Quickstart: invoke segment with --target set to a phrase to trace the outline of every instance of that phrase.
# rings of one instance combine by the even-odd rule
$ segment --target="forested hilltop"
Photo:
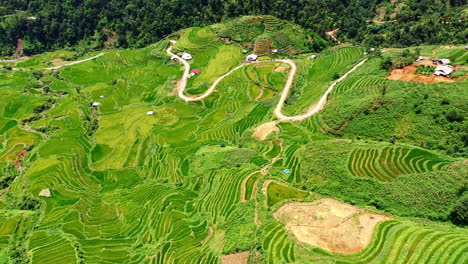
[[[98,49],[105,47],[141,47],[154,42],[179,29],[191,26],[202,26],[247,14],[266,14],[289,20],[325,36],[325,31],[338,28],[337,36],[340,40],[361,42],[374,46],[404,46],[441,43],[465,43],[468,37],[465,0],[430,0],[416,1],[401,0],[393,1],[371,0],[275,0],[268,1],[254,0],[200,0],[190,1],[168,0],[163,1],[143,0],[72,0],[68,1],[50,0],[0,0],[0,56],[11,56],[15,51],[18,39],[24,39],[24,54],[31,54],[79,44],[81,48]]]

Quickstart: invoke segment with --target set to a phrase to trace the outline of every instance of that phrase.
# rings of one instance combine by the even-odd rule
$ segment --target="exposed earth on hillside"
[[[320,247],[336,253],[352,253],[360,251],[368,245],[371,240],[374,230],[377,224],[382,221],[391,219],[394,217],[368,212],[367,210],[355,207],[338,201],[333,199],[326,198],[307,203],[292,203],[282,206],[274,215],[276,219],[282,222],[286,225],[286,230],[293,233],[297,240],[301,242]]]
[[[252,136],[254,138],[261,141],[265,140],[272,132],[277,132],[281,130],[275,125],[277,125],[277,121],[271,121],[273,122],[269,122],[259,125],[261,126],[256,127]]]
[[[416,82],[429,83],[427,84],[434,83],[443,82],[448,83],[452,83],[461,79],[459,78],[449,78],[441,76],[417,74],[415,73],[419,65],[431,65],[433,64],[421,63],[419,64],[415,63],[414,64],[403,67],[393,69],[387,77],[387,79],[393,80],[397,80],[411,82]]]
[[[221,263],[224,264],[247,264],[249,253],[249,251],[243,251],[245,252],[236,253],[223,256]]]

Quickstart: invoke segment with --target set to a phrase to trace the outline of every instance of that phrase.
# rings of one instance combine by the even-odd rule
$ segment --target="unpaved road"
[[[46,68],[46,69],[50,70],[54,70],[59,69],[63,67],[77,64],[91,60],[92,60],[101,56],[105,55],[106,53],[103,52],[95,56],[85,59],[77,61],[76,61],[69,63],[63,65],[57,66]]]
[[[281,94],[280,99],[274,111],[274,115],[279,119],[279,122],[292,121],[301,121],[319,112],[324,106],[326,102],[328,94],[332,91],[336,84],[344,79],[352,72],[362,65],[367,60],[365,59],[360,62],[345,74],[330,85],[324,94],[317,103],[316,103],[302,115],[291,116],[287,116],[282,113],[282,109],[291,89],[297,69],[297,67],[293,60],[286,59],[282,59],[280,60],[272,60],[275,62],[281,62],[289,64],[292,67],[288,74],[287,80]],[[222,76],[215,80],[208,90],[199,95],[191,97],[186,96],[184,93],[187,83],[187,77],[190,72],[190,64],[182,58],[171,52],[172,48],[172,44],[166,51],[168,54],[178,59],[184,66],[184,72],[182,77],[178,84],[177,90],[178,96],[187,102],[190,101],[199,101],[209,96],[214,91],[216,87],[223,79],[242,67],[253,63],[241,64]],[[272,62],[270,61],[259,61],[252,63]],[[170,40],[173,45],[177,41]]]

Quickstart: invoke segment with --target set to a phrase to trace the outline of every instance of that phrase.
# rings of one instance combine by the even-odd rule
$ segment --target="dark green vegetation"
[[[428,75],[432,75],[433,74],[436,67],[435,66],[425,65],[419,65],[415,73],[418,74]]]
[[[339,84],[329,97],[330,101],[321,116],[323,121],[328,125],[325,130],[332,134],[356,139],[370,139],[378,141],[406,143],[423,147],[432,150],[441,150],[450,155],[467,157],[468,153],[468,121],[465,116],[468,111],[466,100],[468,93],[465,80],[453,83],[438,83],[428,84],[413,82],[391,81],[385,79],[386,71],[380,67],[384,58],[373,57],[368,62]],[[401,52],[395,52],[395,56],[399,56]],[[389,54],[383,53],[387,56],[393,56]]]
[[[181,66],[170,61],[165,51],[169,41],[164,40],[143,49],[114,50],[96,59],[52,72],[43,68],[63,63],[55,57],[81,56],[78,52],[60,51],[43,54],[22,62],[6,64],[12,69],[0,69],[0,251],[0,263],[219,263],[223,254],[241,251],[250,251],[250,263],[411,263],[465,263],[468,259],[468,235],[463,227],[466,223],[466,192],[468,169],[466,156],[466,79],[450,84],[420,84],[387,80],[381,66],[383,58],[376,54],[336,87],[323,111],[303,121],[278,123],[281,132],[274,132],[263,142],[251,138],[255,127],[275,119],[273,113],[287,73],[272,71],[282,64],[275,62],[249,65],[225,78],[212,95],[199,102],[185,102],[173,93],[182,72]],[[371,243],[362,252],[346,255],[332,253],[297,241],[273,216],[278,207],[289,201],[306,201],[321,197],[331,197],[349,203],[394,215],[396,219],[379,225]],[[215,39],[223,27],[230,28],[232,24],[190,28],[173,35],[178,40],[172,49],[176,52],[187,51],[193,55],[191,66],[203,72],[189,80],[189,93],[200,93],[218,77],[241,62],[245,56],[240,45]],[[314,60],[308,60],[305,55],[294,55],[299,71],[285,112],[301,112],[319,98],[334,76],[342,74],[363,57],[364,48],[348,46],[327,49]],[[299,40],[288,38],[290,45],[312,45],[305,36]],[[391,60],[400,55],[399,51],[385,53]],[[462,61],[464,55],[452,55]],[[102,104],[91,108],[94,101]]]
[[[403,46],[443,43],[456,43],[465,44],[467,39],[465,1],[459,0],[410,1],[406,0],[391,1],[383,0],[316,0],[296,1],[274,0],[266,2],[262,0],[248,0],[240,2],[227,0],[196,1],[185,1],[167,0],[163,1],[143,0],[138,1],[122,0],[101,1],[97,0],[56,1],[44,0],[0,0],[0,56],[13,55],[17,39],[25,39],[24,50],[27,55],[79,44],[79,53],[86,49],[99,49],[105,47],[141,47],[155,42],[177,30],[193,26],[201,26],[230,19],[242,15],[255,15],[266,14],[289,20],[319,33],[325,38],[325,31],[334,28],[339,28],[338,39],[364,42],[370,46],[392,45]],[[277,40],[283,39],[279,35]]]

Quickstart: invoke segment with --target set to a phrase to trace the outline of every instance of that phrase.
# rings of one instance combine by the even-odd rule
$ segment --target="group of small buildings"
[[[180,53],[180,57],[185,60],[189,60],[193,59],[193,57],[190,53],[184,52],[181,55]],[[177,56],[172,56],[170,59],[171,61],[178,62],[179,60]]]
[[[188,75],[187,78],[190,78],[201,73],[201,71],[197,68],[193,69]]]
[[[453,66],[449,65],[448,65],[451,61],[448,59],[432,59],[432,63],[437,66],[434,70],[433,74],[437,76],[449,77],[454,71]],[[422,56],[419,56],[417,60],[416,58],[416,62],[420,62],[426,60],[426,58]]]
[[[193,57],[190,53],[184,52],[183,51],[180,55],[180,57],[184,60],[192,60],[193,58]],[[193,69],[187,76],[187,78],[190,78],[201,73],[201,70],[197,68],[195,69]],[[180,59],[176,56],[172,56],[171,59],[171,61],[178,62],[179,60]],[[152,115],[153,113],[154,112],[150,111],[146,113],[149,115]]]
[[[453,67],[449,65],[448,65],[451,61],[448,59],[434,59],[432,61],[434,65],[439,65],[435,68],[434,73],[434,75],[438,76],[449,77],[453,72]]]

